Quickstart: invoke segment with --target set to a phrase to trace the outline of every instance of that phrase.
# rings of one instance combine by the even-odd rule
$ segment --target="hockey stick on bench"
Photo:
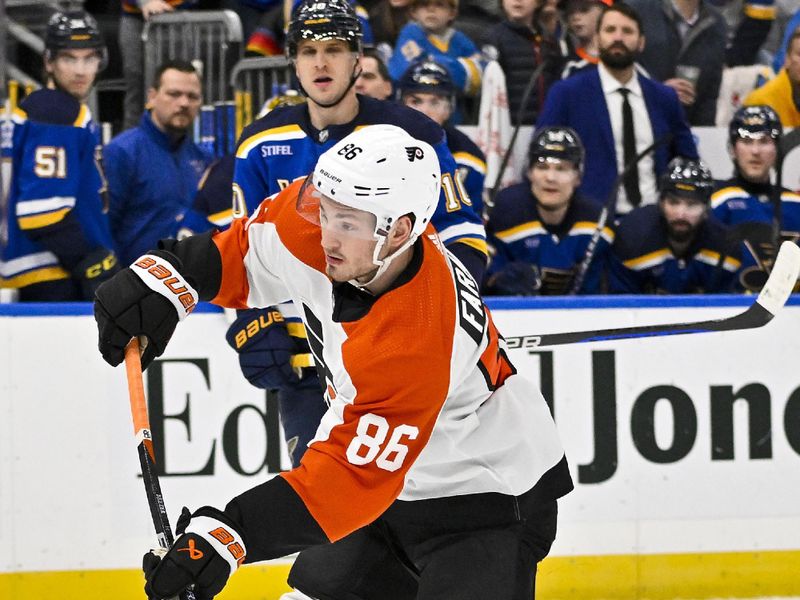
[[[155,459],[142,378],[142,373],[138,339],[134,338],[125,349],[125,362],[134,431],[138,444],[139,459],[148,502],[159,545],[165,551],[172,545],[174,541],[157,473],[155,469]],[[179,595],[180,600],[195,600],[195,595],[190,589]]]
[[[695,322],[638,326],[585,331],[510,337],[505,339],[509,349],[530,349],[547,346],[672,335],[741,330],[761,327],[767,324],[786,303],[800,274],[800,248],[792,242],[783,242],[768,280],[754,303],[743,312],[728,318]]]

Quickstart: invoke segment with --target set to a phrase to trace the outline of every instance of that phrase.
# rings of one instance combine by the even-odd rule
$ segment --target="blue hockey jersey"
[[[87,106],[61,90],[41,89],[27,96],[13,115],[12,179],[8,199],[8,240],[3,250],[0,265],[0,286],[18,288],[37,283],[69,278],[71,270],[89,253],[99,248],[113,248],[107,217],[108,206],[104,198],[105,183],[99,164],[99,131]]]
[[[610,259],[610,291],[614,293],[650,293],[673,294],[704,293],[725,293],[733,291],[741,263],[735,250],[731,251],[726,228],[710,215],[702,225],[684,257],[676,257],[669,244],[667,236],[667,226],[657,204],[636,208],[625,216],[617,227],[616,236]]]
[[[475,213],[479,216],[483,216],[483,193],[487,166],[484,154],[468,136],[453,126],[445,126],[445,131],[447,138],[447,145],[456,163],[459,176],[457,183],[463,186],[462,194],[470,198]]]
[[[777,252],[772,239],[772,222],[774,213],[773,196],[776,187],[770,183],[757,183],[749,182],[738,176],[719,184],[711,199],[712,210],[717,219],[730,227],[732,236],[742,240],[740,250],[742,261],[742,271],[739,288],[748,291],[758,291],[761,285],[750,283],[754,281],[759,282],[760,278],[750,279],[752,272],[761,270],[768,271]],[[800,195],[785,188],[781,190],[781,240],[800,241]],[[760,229],[752,225],[762,225]]]
[[[556,226],[547,225],[542,221],[529,182],[524,181],[501,190],[498,194],[487,225],[487,233],[490,246],[491,263],[487,272],[489,280],[512,263],[523,262],[537,266],[541,282],[540,295],[568,294],[573,286],[574,277],[585,256],[587,247],[596,228],[601,209],[597,204],[579,195],[574,195],[562,223]],[[609,247],[614,238],[614,233],[608,226],[603,228],[593,259],[578,293],[586,294],[599,293]],[[486,291],[501,294],[503,290],[490,287]]]
[[[442,129],[422,113],[395,103],[359,96],[359,110],[355,119],[347,124],[333,125],[322,131],[316,130],[310,122],[307,104],[303,104],[276,109],[244,130],[237,150],[234,179],[234,215],[241,216],[253,211],[264,199],[286,187],[289,183],[310,173],[321,154],[358,127],[375,124],[390,123],[403,128],[413,136],[431,144],[437,152],[442,173],[442,197],[432,220],[443,243],[450,245],[457,242],[465,244],[486,255],[485,228],[473,209],[471,200],[463,194],[458,183],[456,165],[450,152]]]
[[[476,95],[480,90],[484,63],[480,52],[472,40],[460,31],[450,28],[445,36],[429,35],[417,22],[410,22],[404,26],[399,33],[394,52],[387,65],[390,74],[393,80],[398,81],[416,58],[422,55],[429,55],[438,63],[446,68],[457,88],[467,95]]]

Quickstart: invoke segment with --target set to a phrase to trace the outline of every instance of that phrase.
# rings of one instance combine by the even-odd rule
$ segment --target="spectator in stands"
[[[549,127],[537,130],[530,147],[528,180],[501,190],[487,222],[487,230],[491,259],[484,288],[484,293],[499,295],[554,295],[571,293],[576,283],[575,279],[587,254],[587,248],[598,224],[600,208],[578,192],[584,159],[584,148],[576,132],[568,127]],[[614,235],[610,228],[604,226],[578,291],[583,294],[599,293],[609,247]]]
[[[125,84],[123,130],[137,125],[144,109],[144,71],[142,33],[144,26],[144,22],[153,16],[178,9],[193,9],[200,0],[121,0],[122,13],[120,18],[119,31],[119,45],[122,57],[122,67]]]
[[[360,59],[360,71],[355,84],[356,93],[366,95],[381,100],[385,100],[391,97],[393,92],[392,81],[387,68],[379,53],[372,49],[366,49]]]
[[[800,0],[788,0],[792,4],[791,8],[787,7],[782,2],[778,9],[782,8],[792,10],[792,13],[787,18],[779,20],[783,28],[779,29],[780,25],[776,24],[777,25],[773,28],[779,30],[774,33],[780,38],[776,42],[773,54],[773,60],[772,65],[773,69],[777,74],[784,66],[787,49],[795,32],[800,26]],[[776,22],[778,18],[776,14]]]
[[[780,199],[780,239],[800,239],[800,195],[771,183],[770,174],[776,163],[782,128],[778,114],[766,105],[740,107],[730,122],[728,142],[734,166],[734,177],[719,184],[711,199],[712,210],[718,219],[732,228],[732,243],[745,242],[742,253],[743,267],[739,283],[745,290],[756,291],[761,288],[777,251],[778,240],[774,239],[773,223],[775,216],[775,207]]]
[[[560,78],[563,60],[559,46],[553,40],[543,35],[535,19],[535,12],[540,0],[503,0],[503,8],[506,17],[504,21],[491,28],[487,34],[488,46],[483,49],[487,57],[497,60],[505,75],[510,115],[513,125],[519,121],[524,124],[534,123],[544,102],[547,91],[552,83]],[[545,65],[539,75],[525,106],[521,107],[524,94],[532,77],[541,65]]]
[[[8,199],[7,240],[0,257],[0,288],[17,288],[19,301],[71,301],[92,299],[95,289],[119,269],[106,214],[107,204],[104,182],[97,160],[100,141],[99,131],[85,102],[91,91],[97,74],[107,58],[106,47],[93,17],[84,11],[55,12],[48,23],[45,35],[44,65],[47,77],[47,87],[27,95],[13,115],[12,174]]]
[[[410,21],[412,0],[380,0],[369,10],[369,18],[374,34],[375,43],[379,48],[383,45],[388,46],[389,51],[387,55],[391,55],[391,50],[395,47],[400,31]]]
[[[429,55],[448,70],[452,79],[463,94],[471,96],[477,94],[480,89],[483,64],[481,55],[474,42],[451,25],[458,13],[457,0],[413,0],[411,12],[414,21],[405,25],[399,34],[395,50],[387,65],[393,80],[397,81],[406,71],[411,63],[420,56]]]
[[[245,48],[247,56],[268,56],[283,55],[284,51],[286,20],[289,15],[287,11],[287,3],[279,0],[240,0],[239,12],[243,25],[246,42]],[[370,45],[374,43],[373,33],[371,28],[367,11],[355,0],[348,0],[361,24],[364,37],[364,43]],[[289,5],[292,11],[300,4],[300,0],[292,0]]]
[[[650,77],[675,89],[686,113],[689,123],[694,126],[714,126],[716,106],[725,60],[725,50],[727,38],[726,24],[721,14],[706,0],[628,0],[630,5],[641,15],[648,15],[643,21],[643,32],[646,43],[639,59],[640,63],[648,72]]]
[[[776,21],[776,0],[746,0],[741,3],[730,3],[730,8],[726,6],[723,10],[726,16],[729,30],[733,32],[730,42],[726,51],[726,64],[731,67],[755,64],[758,53],[765,41]],[[736,14],[732,14],[731,9],[735,10]]]
[[[800,127],[800,27],[793,32],[788,45],[784,61],[784,67],[777,76],[758,89],[752,91],[745,100],[744,105],[768,105],[776,111],[784,127]]]
[[[421,112],[439,124],[445,130],[448,147],[457,165],[457,181],[451,183],[462,187],[461,192],[462,199],[469,199],[475,212],[479,215],[483,214],[482,198],[486,171],[485,155],[468,136],[448,123],[456,102],[457,90],[445,68],[434,61],[423,58],[415,61],[401,78],[398,84],[399,99],[403,104]],[[448,175],[444,175],[443,180],[450,181]]]
[[[710,171],[702,161],[677,157],[671,161],[661,181],[659,201],[657,205],[644,206],[633,210],[618,226],[610,260],[610,291],[617,293],[639,293],[684,294],[732,292],[740,264],[737,254],[730,255],[726,227],[709,215],[709,203],[714,184]]]
[[[200,178],[212,159],[192,141],[190,133],[201,104],[201,79],[190,62],[171,60],[160,65],[156,71],[152,86],[148,91],[148,110],[141,118],[138,126],[117,136],[104,148],[104,163],[107,167],[110,196],[110,217],[112,232],[121,260],[126,264],[130,264],[162,238],[174,236],[181,216],[192,204]]]
[[[570,53],[563,71],[560,77],[565,78],[589,66],[598,64],[599,59],[599,51],[597,39],[597,24],[603,11],[603,7],[612,5],[612,0],[567,0],[565,8],[565,14],[570,42]]]
[[[559,125],[571,127],[577,131],[588,151],[581,190],[594,199],[605,203],[616,190],[615,181],[625,165],[632,165],[617,192],[616,213],[622,215],[641,204],[652,204],[658,200],[657,179],[665,170],[670,158],[679,155],[697,159],[696,146],[675,91],[636,72],[634,61],[644,45],[640,17],[636,11],[624,3],[617,3],[605,9],[598,23],[598,37],[600,61],[597,67],[587,69],[552,85],[536,127]],[[655,150],[643,156],[634,166],[634,158],[656,142]]]

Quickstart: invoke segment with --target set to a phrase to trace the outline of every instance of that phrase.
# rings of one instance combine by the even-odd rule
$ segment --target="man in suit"
[[[655,203],[658,198],[657,182],[672,157],[698,158],[697,150],[682,108],[674,90],[643,75],[636,70],[635,59],[644,47],[641,19],[633,9],[624,3],[617,3],[605,9],[598,22],[598,41],[600,60],[596,68],[590,68],[557,83],[550,90],[535,127],[560,125],[573,128],[584,142],[586,149],[585,171],[580,191],[591,198],[604,203],[613,194],[617,174],[639,154],[655,142],[659,142],[654,151],[641,158],[619,185],[616,204],[616,214],[625,214],[636,206]]]

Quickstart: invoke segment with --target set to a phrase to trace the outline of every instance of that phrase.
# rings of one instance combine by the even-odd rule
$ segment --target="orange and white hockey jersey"
[[[564,453],[548,408],[537,387],[515,370],[471,276],[442,246],[432,228],[416,241],[412,262],[389,289],[375,298],[348,283],[333,283],[326,275],[320,230],[295,211],[300,181],[265,201],[246,223],[240,220],[211,238],[221,257],[221,279],[213,303],[232,308],[265,307],[291,299],[301,310],[314,358],[325,386],[329,407],[299,467],[236,498],[226,510],[242,523],[250,562],[295,551],[313,543],[336,540],[375,520],[397,499],[409,501],[488,492],[517,496],[531,489],[544,474],[563,461]],[[561,478],[553,498],[570,491],[569,475]]]

